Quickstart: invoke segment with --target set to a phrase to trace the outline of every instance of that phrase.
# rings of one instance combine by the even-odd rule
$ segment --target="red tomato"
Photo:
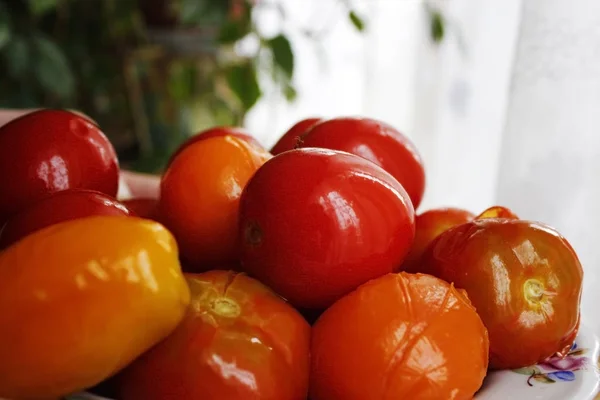
[[[117,379],[121,400],[260,400],[305,400],[307,396],[309,365],[310,326],[296,310],[258,281],[241,274],[224,271],[212,271],[201,274],[187,276],[193,299],[186,317],[173,334],[129,366]]]
[[[61,110],[39,110],[20,117],[0,127],[0,204],[0,220],[5,220],[20,209],[50,193],[68,189],[78,188],[96,190],[114,197],[117,193],[119,168],[116,153],[108,140],[96,125],[80,115]]]
[[[243,128],[239,127],[221,126],[209,128],[194,135],[185,141],[175,152],[171,157],[168,164],[170,165],[177,155],[179,155],[184,149],[197,142],[206,139],[214,137],[232,136],[243,140],[251,145],[260,149],[264,150],[261,144],[248,132]]]
[[[423,272],[437,276],[466,290],[489,332],[490,338],[490,367],[497,369],[526,367],[537,363],[556,353],[564,353],[570,349],[578,330],[580,301],[582,286],[582,268],[576,254],[566,240],[554,230],[539,223],[521,220],[499,219],[483,219],[473,221],[450,229],[438,236],[427,250],[423,257]]]
[[[311,128],[302,138],[300,147],[318,147],[346,151],[365,158],[379,165],[393,176],[403,185],[411,200],[416,210],[421,202],[425,186],[425,174],[423,164],[417,150],[410,140],[393,127],[382,122],[365,118],[336,118],[319,123]]]
[[[407,272],[419,272],[420,262],[423,253],[428,245],[440,234],[451,227],[465,223],[473,219],[474,215],[468,211],[456,208],[441,208],[437,209],[433,209],[417,215],[416,222],[415,240],[410,252],[403,263],[402,269]]]
[[[413,400],[449,399],[462,400],[471,399],[482,384],[488,364],[489,341],[485,327],[466,296],[446,282],[428,275],[400,273],[387,275],[364,284],[326,310],[313,327],[311,343],[311,361],[310,394],[312,400],[408,399]]]
[[[272,147],[271,152],[274,155],[276,155],[286,151],[294,149],[298,143],[298,139],[304,135],[308,130],[323,119],[317,118],[308,118],[298,122],[294,125],[280,138],[276,144]]]
[[[102,193],[83,189],[72,189],[53,193],[16,214],[7,221],[0,233],[0,248],[3,248],[40,229],[65,221],[91,216],[100,215],[129,216],[131,213],[129,209],[113,198]]]
[[[493,206],[483,211],[483,212],[475,218],[477,219],[494,218],[515,219],[519,219],[517,215],[516,215],[509,209],[505,207],[501,206]]]
[[[134,198],[121,201],[124,205],[136,215],[142,218],[151,219],[159,222],[158,211],[158,199],[152,198],[141,197],[139,198]]]
[[[414,237],[414,209],[404,189],[392,176],[376,165],[362,158],[347,153],[322,149],[299,149],[283,153],[266,162],[249,181],[240,199],[240,234],[242,267],[275,290],[297,307],[306,308],[324,308],[366,281],[397,269],[408,252]]]

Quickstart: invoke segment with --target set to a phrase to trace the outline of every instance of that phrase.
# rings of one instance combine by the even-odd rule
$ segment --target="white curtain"
[[[573,244],[585,268],[583,311],[583,322],[600,333],[600,315],[596,310],[600,297],[598,286],[600,278],[600,163],[600,2],[596,0],[505,0],[501,1],[443,0],[431,4],[441,8],[448,24],[443,42],[437,46],[430,40],[427,14],[423,0],[365,0],[352,2],[367,19],[368,29],[365,35],[357,34],[345,19],[345,11],[337,0],[288,0],[283,2],[296,24],[306,26],[333,25],[319,43],[321,59],[316,57],[315,46],[289,28],[297,58],[296,81],[299,91],[298,100],[290,106],[275,94],[266,96],[248,117],[247,126],[267,145],[271,145],[295,121],[310,116],[363,115],[381,119],[394,125],[414,140],[424,158],[428,182],[421,210],[439,206],[458,206],[477,212],[493,204],[507,205],[523,218],[541,221],[556,227]]]

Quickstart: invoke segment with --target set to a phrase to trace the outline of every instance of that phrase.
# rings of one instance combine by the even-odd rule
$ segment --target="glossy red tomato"
[[[570,349],[578,330],[583,271],[579,261],[570,244],[553,229],[539,223],[512,219],[483,219],[473,221],[447,230],[436,238],[423,256],[423,272],[432,274],[465,289],[487,328],[490,336],[490,366],[496,369],[525,367],[535,364],[556,353],[562,354]]]
[[[281,154],[266,162],[249,181],[240,200],[240,226],[241,258],[243,268],[274,289],[297,307],[318,309],[326,307],[342,296],[366,281],[397,269],[408,252],[414,238],[414,209],[404,189],[392,176],[373,163],[348,153],[315,148],[293,150]]]
[[[129,216],[131,213],[129,209],[111,197],[99,192],[81,189],[72,189],[53,193],[35,203],[9,218],[0,233],[0,249],[5,247],[38,230],[64,221],[97,215]]]
[[[415,240],[410,252],[402,266],[402,270],[409,272],[418,272],[420,267],[420,261],[424,251],[431,242],[440,234],[451,227],[465,223],[473,219],[474,215],[470,212],[459,208],[439,208],[430,210],[416,216],[416,225]]]
[[[243,127],[221,126],[209,128],[194,135],[185,141],[175,152],[171,157],[168,164],[170,165],[177,155],[178,155],[185,149],[198,141],[214,137],[232,136],[243,140],[251,145],[260,149],[264,150],[261,144],[247,131]]]
[[[337,118],[321,122],[312,127],[302,138],[300,147],[318,147],[346,151],[365,158],[379,165],[393,176],[403,185],[411,200],[415,209],[419,206],[424,192],[425,184],[425,175],[423,163],[417,150],[410,140],[393,127],[380,121],[366,118]]]
[[[135,198],[124,200],[121,203],[125,206],[130,210],[136,215],[142,218],[151,219],[160,222],[159,214],[158,209],[158,199],[152,198],[141,197],[139,198]]]
[[[212,271],[201,274],[186,275],[192,295],[192,304],[186,317],[173,334],[129,366],[117,379],[121,400],[306,400],[308,389],[310,326],[295,309],[261,283],[244,275],[226,271]]]
[[[280,138],[276,144],[272,147],[271,152],[274,155],[276,155],[286,151],[294,149],[298,143],[298,139],[304,134],[312,127],[323,119],[317,118],[308,118],[298,122],[294,125]]]
[[[327,309],[313,327],[311,343],[311,367],[310,390],[311,400],[364,400],[368,399],[395,400],[403,399],[410,400],[470,400],[480,387],[485,376],[488,363],[489,342],[485,327],[466,296],[448,283],[429,275],[401,273],[386,275],[368,282]]]
[[[119,168],[116,153],[108,140],[96,125],[86,118],[70,112],[61,110],[41,110],[27,114],[0,127],[0,194],[0,220],[5,220],[20,209],[50,193],[68,189],[78,188],[96,190],[114,197],[117,193]]]

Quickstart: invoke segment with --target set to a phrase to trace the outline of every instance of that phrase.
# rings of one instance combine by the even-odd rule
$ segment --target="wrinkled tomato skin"
[[[298,122],[291,127],[278,141],[272,148],[270,152],[274,155],[276,155],[286,151],[294,149],[298,143],[298,139],[302,137],[307,131],[319,122],[323,120],[319,118],[308,118]]]
[[[401,183],[411,199],[414,208],[417,209],[422,199],[425,187],[425,173],[423,163],[416,148],[409,139],[397,130],[389,125],[374,119],[346,117],[327,120],[315,125],[303,136],[299,146],[303,148],[314,147],[345,151],[365,158],[375,163],[391,174]]]
[[[242,267],[272,288],[298,308],[323,309],[364,282],[395,270],[401,265],[414,239],[414,212],[411,202],[403,188],[392,176],[376,165],[362,158],[343,152],[313,148],[292,150],[276,156],[260,168],[250,180],[240,199],[240,248]]]
[[[68,111],[47,109],[31,112],[0,127],[0,204],[0,221],[5,220],[19,210],[51,193],[63,190],[77,188],[95,190],[114,197],[117,193],[119,168],[116,153],[106,137],[95,124],[86,118]]]
[[[487,371],[489,344],[486,330],[479,316],[463,293],[444,281],[428,275],[403,273],[389,274],[362,285],[327,309],[313,326],[311,345],[311,363],[310,396],[311,400],[356,400],[373,399],[392,400],[401,399],[420,400],[443,399],[470,400],[481,385]]]
[[[100,192],[78,189],[73,189],[53,193],[39,201],[26,208],[9,219],[0,232],[0,248],[4,248],[30,234],[45,227],[69,220],[98,215],[115,216],[131,216],[131,211],[118,201]]]
[[[200,132],[192,136],[179,146],[179,147],[171,156],[168,165],[170,165],[175,158],[177,156],[188,147],[197,142],[203,140],[210,138],[217,137],[232,136],[245,141],[249,144],[258,148],[263,149],[262,145],[247,131],[243,127],[227,126],[218,126],[216,127],[210,128]]]
[[[117,378],[121,400],[235,400],[306,400],[308,390],[310,327],[297,311],[260,282],[243,274],[226,271],[210,271],[202,274],[188,274],[187,279],[192,295],[192,304],[185,319],[171,336],[136,361]]]
[[[579,324],[579,310],[582,286],[583,271],[576,254],[567,241],[556,231],[540,223],[521,220],[499,219],[483,219],[470,222],[450,229],[436,238],[423,256],[423,271],[453,283],[460,288],[465,289],[489,331],[490,339],[490,367],[494,369],[518,368],[533,365],[557,353],[564,353],[570,348],[576,336]]]
[[[415,240],[410,252],[403,264],[402,270],[409,272],[419,272],[420,260],[427,246],[440,234],[446,230],[457,225],[468,222],[475,217],[470,211],[457,208],[436,208],[417,215],[415,222],[416,227],[415,236]]]

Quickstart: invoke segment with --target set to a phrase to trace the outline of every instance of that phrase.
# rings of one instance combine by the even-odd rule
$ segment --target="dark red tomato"
[[[242,267],[268,285],[299,308],[322,309],[366,281],[398,269],[414,240],[414,209],[404,189],[392,176],[376,165],[360,157],[342,152],[314,148],[293,150],[280,154],[264,164],[250,180],[242,194],[240,205],[240,234]]]
[[[452,283],[465,290],[489,331],[490,343],[490,367],[494,369],[511,369],[533,365],[555,354],[566,354],[572,345],[578,331],[583,272],[579,260],[569,243],[556,231],[540,223],[511,219],[480,219],[450,229],[438,236],[423,255],[423,271]]]
[[[416,225],[415,240],[410,252],[403,263],[402,270],[409,272],[419,272],[421,258],[428,245],[440,234],[446,230],[454,226],[471,221],[475,216],[468,211],[457,208],[439,208],[430,210],[416,216]]]
[[[0,220],[5,220],[20,209],[54,192],[76,188],[96,190],[114,197],[117,193],[119,168],[116,153],[106,137],[95,124],[86,118],[68,111],[58,110],[39,110],[20,117],[0,127],[0,194]]]
[[[289,129],[278,141],[271,150],[272,155],[276,155],[286,151],[294,149],[298,143],[298,139],[304,135],[307,131],[319,122],[323,120],[319,118],[308,118],[298,122]]]
[[[147,198],[143,197],[139,198],[135,198],[124,200],[121,203],[137,216],[142,218],[151,219],[159,222],[158,211],[158,199],[154,198]]]
[[[264,150],[263,146],[248,132],[244,128],[238,127],[222,126],[218,126],[200,132],[187,139],[175,152],[170,158],[169,165],[175,157],[179,154],[186,148],[192,144],[205,139],[213,137],[232,136],[243,140],[251,145],[260,149]]]
[[[303,136],[299,146],[304,148],[309,147],[317,147],[345,151],[365,158],[379,165],[393,176],[403,185],[411,200],[415,209],[419,206],[424,192],[425,184],[425,171],[420,155],[411,141],[397,130],[389,125],[376,120],[365,118],[351,118],[347,117],[328,120],[315,125]]]
[[[11,217],[0,232],[0,248],[4,248],[26,236],[45,227],[69,220],[98,215],[127,216],[131,214],[129,209],[114,199],[100,192],[80,189],[72,189],[53,193],[29,206]]]

